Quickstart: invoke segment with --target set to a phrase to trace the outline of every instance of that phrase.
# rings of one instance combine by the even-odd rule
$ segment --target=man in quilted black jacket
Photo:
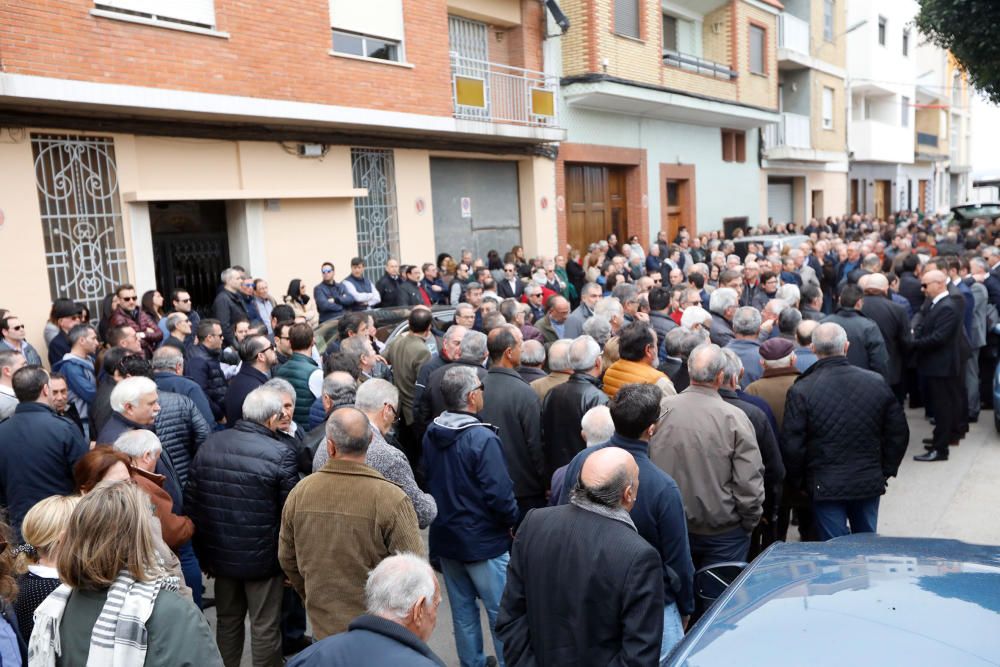
[[[812,348],[819,359],[790,388],[786,402],[782,443],[787,475],[792,484],[802,485],[812,499],[817,537],[822,541],[850,533],[876,532],[879,500],[885,492],[888,478],[896,475],[909,440],[908,426],[902,409],[882,375],[853,366],[846,356],[849,345],[846,332],[837,323],[823,323],[814,330]]]

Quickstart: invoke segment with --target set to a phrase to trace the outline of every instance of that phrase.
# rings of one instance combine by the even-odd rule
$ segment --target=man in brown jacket
[[[746,393],[759,397],[766,401],[771,408],[780,432],[783,422],[786,397],[789,389],[801,373],[797,368],[793,342],[780,338],[771,338],[760,346],[760,355],[764,370],[761,378],[751,383],[746,389]]]
[[[327,446],[330,458],[320,470],[302,480],[289,495],[282,516],[278,556],[282,568],[303,600],[317,640],[346,630],[350,621],[365,612],[364,590],[367,573],[385,558],[399,552],[426,554],[413,505],[402,490],[364,463],[372,435],[367,417],[354,407],[343,407],[333,412],[326,424]]]
[[[649,443],[649,458],[676,481],[683,497],[693,561],[696,569],[717,563],[746,560],[751,533],[762,515],[764,492],[762,459],[752,424],[743,411],[725,402],[718,393],[724,377],[725,359],[719,346],[708,343],[695,348],[688,361],[691,384],[685,391],[666,400],[666,408]]]

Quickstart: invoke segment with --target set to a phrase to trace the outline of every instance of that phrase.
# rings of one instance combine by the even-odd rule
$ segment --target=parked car
[[[761,244],[764,248],[765,254],[775,247],[781,252],[786,247],[794,249],[798,247],[804,242],[809,240],[809,237],[804,235],[785,235],[772,234],[766,235],[746,236],[734,239],[735,252],[742,260],[745,259],[748,253],[748,247],[750,243]]]
[[[408,306],[378,308],[370,310],[376,329],[376,337],[381,343],[388,344],[393,339],[409,329],[407,319],[412,308]],[[339,339],[338,328],[340,317],[323,323],[315,330],[315,343],[318,350],[324,351],[330,342]],[[434,317],[434,327],[440,330],[444,330],[450,325],[454,318],[455,306],[433,306],[432,310]]]
[[[873,535],[853,535],[821,543],[776,543],[745,568],[668,657],[668,666],[729,667],[735,664],[781,666],[843,667],[907,665],[932,667],[1000,664],[1000,547],[974,545],[952,540],[921,538],[890,538]]]
[[[984,218],[991,221],[1000,218],[1000,203],[970,203],[951,207],[952,217],[948,222],[958,222],[961,228],[966,228],[971,226],[975,218]]]

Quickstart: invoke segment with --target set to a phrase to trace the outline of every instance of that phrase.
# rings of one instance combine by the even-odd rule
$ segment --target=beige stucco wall
[[[396,180],[397,206],[400,238],[401,262],[415,265],[436,259],[435,238],[434,234],[430,164],[430,153],[425,150],[398,149],[394,151]],[[418,199],[422,205],[422,212],[418,211]]]
[[[522,243],[527,256],[540,256],[553,257],[558,254],[555,200],[555,161],[542,157],[534,157],[519,161],[518,169]],[[543,197],[546,203],[543,208]]]
[[[3,176],[0,180],[0,208],[3,212],[4,222],[0,229],[0,245],[5,251],[0,267],[0,284],[5,285],[0,299],[0,307],[7,308],[20,317],[25,325],[29,342],[37,349],[44,360],[47,352],[42,332],[51,306],[43,236],[33,166],[32,148],[26,133],[20,142],[0,141],[0,160]]]
[[[843,215],[847,208],[847,174],[838,172],[809,172],[807,186],[811,194],[811,190],[823,190],[823,216],[826,217]]]
[[[817,70],[812,70],[810,74],[811,86],[811,139],[813,148],[822,151],[844,152],[846,148],[845,92],[843,79],[838,78]],[[822,125],[822,97],[824,86],[833,89],[833,129],[824,129]]]
[[[776,15],[744,2],[736,2],[735,6],[737,10],[736,31],[736,43],[739,101],[747,104],[770,109],[777,109],[778,104],[777,33],[777,19]],[[749,72],[749,34],[751,23],[766,28],[765,59],[765,75]]]
[[[511,26],[521,23],[521,11],[520,2],[513,0],[447,0],[448,13],[498,25]]]
[[[823,20],[824,4],[821,0],[812,0],[810,10],[810,42],[812,46],[812,56],[838,67],[842,68],[846,66],[846,46],[847,40],[844,34],[846,28],[847,0],[839,0],[834,2],[833,41],[824,40]]]
[[[356,250],[355,220],[352,200],[303,199],[299,200],[281,200],[279,211],[265,209],[263,213],[267,276],[273,293],[284,294],[290,279],[299,278],[311,286],[321,281],[321,264],[326,261],[334,262],[338,281],[349,274],[349,263]]]

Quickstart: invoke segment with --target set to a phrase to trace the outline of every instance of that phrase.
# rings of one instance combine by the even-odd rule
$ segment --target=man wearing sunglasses
[[[17,316],[9,314],[4,318],[0,320],[0,350],[9,350],[21,353],[26,361],[26,365],[41,365],[42,361],[38,353],[26,340],[26,327]]]
[[[241,348],[241,355],[242,363],[239,371],[231,380],[225,396],[224,404],[227,426],[231,428],[242,416],[242,408],[244,400],[251,392],[264,384],[270,379],[272,370],[277,363],[277,359],[275,347],[266,336],[253,336],[245,340]]]
[[[131,327],[139,337],[144,355],[147,359],[151,358],[153,352],[163,339],[163,334],[157,323],[150,314],[142,310],[139,303],[136,289],[130,284],[122,284],[117,288],[116,293],[120,304],[113,313],[110,322],[110,327]]]

